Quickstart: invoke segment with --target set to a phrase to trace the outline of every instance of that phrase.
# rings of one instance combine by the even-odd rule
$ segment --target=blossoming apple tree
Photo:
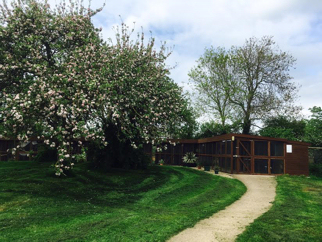
[[[116,43],[111,45],[107,50],[109,55],[104,72],[104,79],[100,86],[101,95],[99,120],[100,127],[105,127],[111,124],[121,139],[125,139],[131,141],[132,146],[136,148],[139,144],[152,142],[156,144],[171,133],[171,128],[176,124],[180,124],[183,120],[183,111],[186,107],[186,103],[181,93],[181,89],[168,77],[169,69],[164,62],[170,54],[163,44],[159,52],[154,49],[154,38],[149,39],[147,44],[144,43],[144,33],[139,34],[135,40],[131,40],[132,29],[131,31],[123,24],[116,36]]]
[[[107,43],[102,41],[99,35],[100,30],[94,27],[90,18],[100,10],[93,11],[71,1],[67,7],[64,1],[55,8],[50,8],[47,1],[42,2],[37,0],[19,0],[13,1],[10,8],[4,1],[0,7],[0,60],[1,116],[7,137],[13,137],[26,142],[32,136],[43,140],[46,145],[57,148],[58,158],[55,166],[57,176],[62,174],[74,165],[75,160],[85,157],[85,150],[76,155],[72,148],[76,141],[82,147],[82,140],[93,140],[107,146],[108,135],[113,135],[123,142],[129,142],[135,149],[143,143],[156,144],[168,136],[176,125],[182,123],[187,106],[180,89],[168,76],[169,71],[165,63],[168,54],[164,45],[156,52],[153,37],[145,44],[143,33],[135,40],[131,40],[132,32],[124,25],[117,31],[115,43]],[[105,132],[108,127],[114,129],[112,133]]]
[[[0,34],[1,56],[0,71],[2,87],[3,120],[7,131],[6,136],[16,137],[20,140],[28,140],[32,135],[44,139],[44,143],[52,147],[57,147],[59,156],[56,165],[56,174],[60,175],[63,171],[72,167],[74,163],[71,148],[76,139],[84,138],[105,140],[100,129],[91,129],[88,124],[89,117],[94,117],[96,104],[97,88],[100,77],[100,70],[103,65],[102,47],[98,29],[94,28],[90,20],[94,12],[79,5],[71,4],[67,10],[65,3],[52,10],[47,2],[33,1],[14,1],[11,7],[7,6],[5,2],[1,5],[1,28]]]
[[[170,68],[166,66],[165,61],[171,52],[162,44],[159,51],[155,51],[155,43],[153,37],[145,41],[143,33],[139,33],[136,37],[131,38],[134,32],[123,24],[117,31],[115,43],[110,43],[107,49],[108,60],[106,67],[102,73],[105,77],[100,86],[101,95],[99,119],[97,121],[98,127],[103,127],[106,139],[110,145],[104,149],[108,152],[106,160],[112,161],[121,164],[127,163],[126,159],[131,159],[132,150],[129,146],[135,149],[141,148],[143,144],[149,143],[153,145],[159,144],[165,139],[181,128],[181,125],[187,122],[187,116],[190,112],[187,102],[183,97],[181,89],[168,77]]]

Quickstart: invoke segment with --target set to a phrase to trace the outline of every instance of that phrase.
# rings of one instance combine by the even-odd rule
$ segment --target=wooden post
[[[171,157],[171,164],[174,165],[174,146],[171,144],[170,143],[171,147],[171,155],[170,153]]]
[[[270,170],[271,164],[271,141],[268,141],[268,174],[271,174],[271,168]]]
[[[283,160],[284,166],[284,171],[283,171],[285,175],[286,173],[285,174],[286,168],[286,143],[284,143],[284,162]]]
[[[240,154],[239,149],[239,141],[240,143],[239,139],[236,139],[237,144],[236,149],[236,157],[237,155],[236,164],[236,173],[240,173],[240,165],[239,158],[238,158]]]
[[[250,146],[251,150],[251,173],[254,174],[254,140],[251,140],[251,148]]]
[[[213,158],[214,152],[213,151],[213,147],[214,143],[212,141],[211,144],[211,154]]]
[[[30,153],[32,149],[32,141],[30,141],[29,146],[29,158],[28,156],[29,160],[28,158],[29,162],[31,160],[31,156]]]
[[[18,161],[19,159],[19,151],[17,148],[16,151],[15,155],[14,160]],[[18,147],[17,146],[17,144],[15,143],[17,143],[15,139],[14,141],[14,148]]]
[[[183,148],[184,144],[182,142],[181,147],[181,151],[180,162],[182,166],[183,164],[183,159],[182,161],[183,157]]]
[[[234,160],[233,155],[234,151],[233,146],[234,142],[235,141],[231,140],[231,152],[230,156],[231,164],[231,175],[233,172],[233,160],[234,162],[233,158]]]

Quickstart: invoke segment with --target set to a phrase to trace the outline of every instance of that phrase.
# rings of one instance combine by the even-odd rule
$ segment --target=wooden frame
[[[171,156],[171,163],[174,164],[173,160],[175,156],[179,156],[181,161],[178,165],[182,165],[182,158],[185,154],[184,149],[184,145],[193,144],[197,145],[198,149],[193,148],[192,152],[195,152],[200,159],[205,160],[210,158],[213,159],[217,158],[224,159],[224,167],[221,169],[231,173],[236,173],[276,175],[279,175],[272,172],[272,160],[283,160],[283,173],[279,174],[304,175],[309,175],[308,164],[308,148],[310,144],[302,142],[292,141],[284,139],[238,134],[227,134],[224,135],[201,139],[173,139],[170,141],[182,145],[181,152],[174,152],[174,148],[171,153],[161,152],[156,154],[159,154]],[[255,173],[255,160],[259,159],[263,159],[267,160],[267,173]],[[255,142],[263,141],[267,142],[267,155],[255,155]],[[271,154],[271,147],[272,142],[281,142],[283,145],[283,156],[275,156]],[[286,153],[286,145],[292,145],[294,151],[290,154]],[[228,159],[230,160],[230,170],[227,165]],[[230,140],[230,152],[228,152],[228,144]],[[245,159],[249,159],[250,165],[246,163]],[[249,142],[249,147],[245,147],[247,146],[245,142]],[[209,149],[208,143],[211,143],[211,148]],[[236,169],[234,169],[234,161],[235,163]],[[246,167],[246,171],[241,169]]]

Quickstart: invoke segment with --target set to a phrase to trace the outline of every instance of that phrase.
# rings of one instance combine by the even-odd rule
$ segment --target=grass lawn
[[[269,211],[259,218],[251,225],[247,229],[241,236],[239,236],[237,241],[258,241],[272,242],[283,241],[287,242],[292,241],[304,241],[313,242],[322,241],[322,179],[313,177],[309,178],[302,176],[292,176],[284,175],[278,177],[277,196],[272,208]]]
[[[207,217],[235,201],[246,191],[245,186],[237,180],[227,179],[186,168],[165,166],[161,167],[155,166],[143,171],[123,170],[114,170],[107,173],[87,170],[85,164],[78,164],[72,176],[66,177],[55,177],[49,163],[23,162],[0,162],[0,241],[123,241],[164,241],[185,228],[192,226],[199,220]]]

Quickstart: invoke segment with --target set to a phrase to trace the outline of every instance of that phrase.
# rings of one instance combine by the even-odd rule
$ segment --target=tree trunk
[[[250,132],[251,125],[251,121],[250,121],[249,117],[245,117],[244,120],[242,127],[243,127],[243,134],[249,134]]]

